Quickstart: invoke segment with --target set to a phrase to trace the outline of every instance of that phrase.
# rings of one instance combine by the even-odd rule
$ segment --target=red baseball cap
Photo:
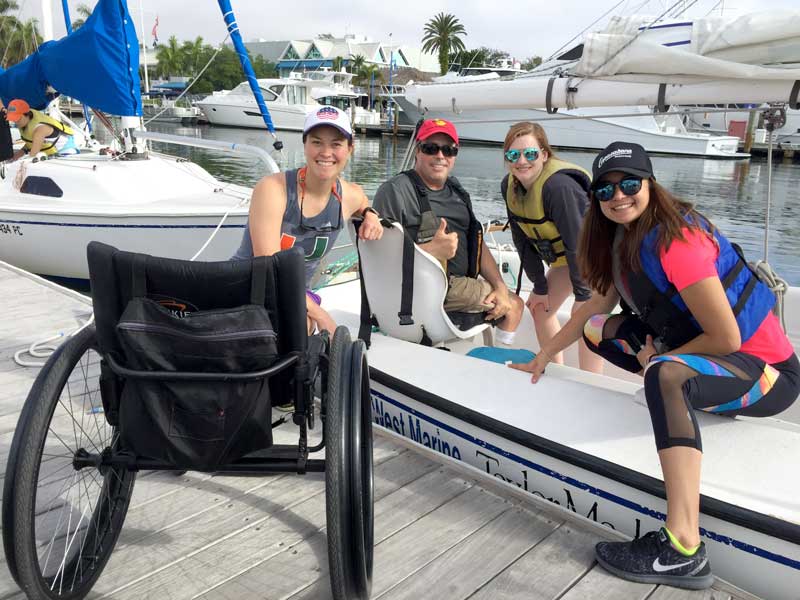
[[[435,134],[442,133],[448,136],[457,144],[460,142],[454,125],[449,121],[441,119],[430,119],[424,121],[417,133],[417,141],[423,141]]]
[[[7,121],[15,122],[31,110],[29,104],[25,100],[19,99],[14,99],[9,104],[7,108]]]

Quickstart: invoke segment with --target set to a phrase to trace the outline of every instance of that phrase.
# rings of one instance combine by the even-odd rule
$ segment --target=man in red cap
[[[451,122],[441,119],[431,119],[423,122],[417,131],[414,169],[403,172],[381,185],[375,195],[373,205],[386,218],[400,223],[421,248],[439,260],[447,271],[449,286],[444,307],[447,312],[486,313],[486,320],[499,320],[495,338],[502,343],[511,344],[525,306],[520,298],[509,291],[490,252],[482,238],[482,229],[473,212],[469,195],[456,178],[450,176],[459,150],[457,131]]]

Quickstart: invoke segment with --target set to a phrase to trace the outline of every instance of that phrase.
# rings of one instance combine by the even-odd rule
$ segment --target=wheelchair
[[[371,403],[365,345],[340,326],[332,337],[307,334],[303,257],[293,250],[245,261],[199,263],[128,253],[94,241],[87,248],[94,301],[95,327],[87,327],[61,345],[39,373],[22,409],[8,457],[2,505],[3,544],[11,575],[29,598],[84,598],[105,568],[120,534],[139,470],[202,471],[225,475],[325,472],[329,575],[334,599],[368,599],[371,591],[373,550],[373,484]],[[293,404],[291,420],[298,429],[298,444],[273,444],[272,430],[290,417],[272,422],[272,405]],[[311,447],[308,433],[321,421],[321,440]],[[325,458],[308,457],[324,449]]]

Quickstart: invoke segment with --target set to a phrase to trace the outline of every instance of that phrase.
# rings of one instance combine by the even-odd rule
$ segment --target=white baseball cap
[[[319,126],[326,125],[334,127],[343,133],[348,139],[352,139],[353,132],[350,119],[346,112],[332,106],[323,106],[314,110],[308,114],[305,120],[303,131],[304,136],[312,129]]]

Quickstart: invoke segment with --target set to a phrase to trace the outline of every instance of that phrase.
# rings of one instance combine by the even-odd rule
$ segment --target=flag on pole
[[[154,47],[157,45],[158,41],[157,34],[157,30],[159,23],[158,15],[157,14],[154,25],[152,29],[151,36],[152,36],[154,41],[153,42]]]

